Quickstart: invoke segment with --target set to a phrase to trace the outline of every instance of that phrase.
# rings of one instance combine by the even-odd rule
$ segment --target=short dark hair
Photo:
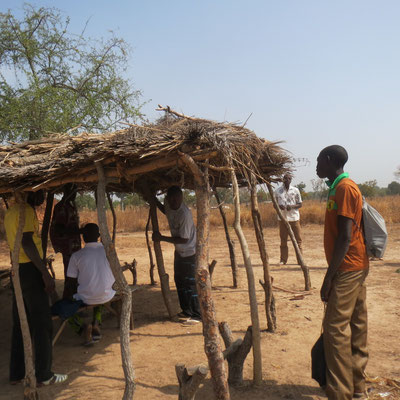
[[[97,241],[100,235],[99,228],[97,224],[93,223],[87,223],[81,230],[85,243]]]
[[[173,186],[169,187],[168,191],[167,192],[167,196],[171,196],[169,197],[175,196],[183,193],[180,187],[176,185]]]
[[[320,155],[328,157],[328,158],[336,167],[341,168],[345,165],[348,160],[348,154],[345,148],[339,145],[332,145],[323,149],[320,153]]]

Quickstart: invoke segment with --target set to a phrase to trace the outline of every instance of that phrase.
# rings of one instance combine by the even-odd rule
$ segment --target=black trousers
[[[174,277],[180,306],[183,312],[192,317],[201,318],[201,314],[197,292],[195,278],[195,255],[187,257],[182,257],[175,251],[174,264]]]
[[[36,379],[40,382],[50,379],[53,374],[51,370],[52,358],[52,323],[49,302],[49,298],[45,290],[42,275],[33,263],[20,263],[20,279],[22,292],[34,350]],[[18,313],[15,297],[13,293],[13,323],[10,364],[10,381],[22,380],[25,376],[25,366],[23,342]]]

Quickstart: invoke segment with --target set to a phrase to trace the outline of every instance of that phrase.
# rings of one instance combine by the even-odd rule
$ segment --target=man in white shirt
[[[299,247],[300,251],[302,251],[302,243],[299,208],[303,205],[299,189],[291,185],[292,177],[290,174],[285,174],[283,178],[283,185],[278,188],[275,192],[275,197],[283,216],[289,223],[291,227]],[[280,264],[286,264],[288,259],[288,247],[287,243],[288,239],[288,230],[284,222],[278,216],[279,224],[280,238],[281,242],[280,249]],[[300,262],[297,258],[297,261],[300,265]]]
[[[108,262],[103,244],[97,241],[100,236],[98,224],[88,223],[82,229],[82,233],[85,244],[85,247],[72,254],[68,266],[67,275],[71,280],[71,285],[77,285],[77,290],[73,297],[76,300],[81,301],[87,305],[101,305],[111,300],[114,296],[115,292],[112,288],[115,280]],[[100,339],[101,310],[102,306],[94,308],[92,325],[86,325],[85,336],[86,344],[90,344],[93,340]]]
[[[162,235],[157,231],[153,233],[153,241],[163,241],[174,244],[175,248],[174,267],[174,277],[178,295],[180,306],[182,310],[178,315],[179,317],[188,318],[192,321],[196,322],[201,320],[201,315],[196,286],[195,277],[196,243],[196,229],[193,220],[192,214],[188,207],[183,203],[183,195],[181,189],[177,186],[173,186],[168,189],[164,205],[157,201],[157,206],[167,217],[171,233],[171,237]]]

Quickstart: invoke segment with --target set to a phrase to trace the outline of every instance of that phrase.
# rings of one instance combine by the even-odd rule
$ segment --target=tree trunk
[[[288,221],[284,218],[278,205],[275,198],[273,189],[269,183],[267,183],[267,187],[269,192],[275,209],[279,217],[284,223],[286,225],[287,229],[295,250],[297,258],[300,262],[300,265],[303,272],[305,283],[305,290],[307,291],[311,290],[311,283],[309,271],[308,267],[305,263],[301,252],[298,246],[297,242],[290,225]]]
[[[208,367],[200,365],[189,369],[183,364],[179,363],[180,364],[176,364],[175,369],[179,384],[179,400],[194,400],[197,391],[200,385],[204,380],[208,373]]]
[[[161,286],[164,301],[169,317],[173,319],[174,313],[171,299],[171,295],[169,283],[169,275],[165,272],[164,261],[160,242],[153,242],[157,265]],[[153,232],[155,231],[159,231],[159,227],[157,215],[157,207],[154,196],[149,199],[150,207],[150,213]]]
[[[275,307],[271,308],[275,303],[272,288],[272,280],[270,274],[269,259],[265,243],[262,226],[261,218],[258,206],[258,202],[254,175],[252,176],[251,197],[252,215],[255,231],[257,241],[261,259],[263,264],[264,279],[263,286],[262,284],[265,294],[265,307],[267,322],[267,330],[270,332],[274,332],[276,328],[276,320]]]
[[[150,221],[151,217],[150,210],[149,211],[148,219],[147,221],[145,230],[146,242],[147,247],[149,256],[150,266],[149,270],[150,276],[150,283],[152,286],[156,285],[156,282],[154,278],[154,270],[155,266],[149,237],[149,229]]]
[[[132,311],[132,294],[129,286],[123,274],[114,244],[111,239],[107,225],[105,199],[106,197],[106,185],[103,168],[100,162],[95,162],[98,175],[97,200],[97,205],[98,219],[101,237],[106,253],[111,268],[118,287],[118,291],[122,297],[122,307],[120,327],[121,352],[123,369],[125,378],[125,387],[123,400],[132,400],[135,390],[135,374],[131,356],[130,339],[130,334],[129,330]]]
[[[19,194],[16,194],[16,198],[19,205],[19,219],[17,231],[13,250],[12,251],[12,278],[14,291],[19,317],[23,341],[25,365],[24,395],[24,399],[29,400],[35,400],[39,399],[39,395],[37,391],[36,383],[35,370],[33,360],[32,342],[24,304],[23,296],[20,284],[19,271],[19,256],[23,233],[23,229],[25,222],[25,203]]]
[[[255,285],[254,274],[251,262],[250,254],[247,242],[240,224],[240,203],[239,190],[235,172],[232,170],[231,175],[233,192],[233,196],[235,208],[235,216],[234,227],[240,243],[243,255],[244,263],[246,270],[251,313],[253,346],[253,377],[255,385],[261,385],[262,381],[262,367],[261,344],[258,310]]]
[[[226,238],[229,250],[232,271],[233,285],[234,289],[238,287],[238,268],[236,260],[235,252],[234,243],[230,236],[225,213],[218,194],[216,189],[214,188],[213,192],[215,197],[218,204],[218,208],[222,219]]]
[[[225,344],[226,350],[224,351],[224,355],[228,362],[229,369],[228,382],[234,386],[239,386],[243,384],[243,370],[244,362],[252,346],[252,328],[250,325],[246,332],[244,339],[239,339],[234,342],[231,330],[227,322],[221,322],[219,325],[219,330]]]
[[[107,194],[107,197],[111,212],[112,212],[113,222],[112,239],[112,241],[115,245],[116,233],[116,223],[117,225],[116,216],[115,209],[114,209],[111,196],[109,192],[107,190],[106,196]],[[122,201],[121,199],[121,203],[122,205]]]
[[[191,171],[195,180],[195,187],[197,210],[197,231],[196,254],[196,282],[202,317],[204,341],[205,341],[205,352],[207,356],[213,384],[215,396],[219,400],[229,400],[230,396],[222,349],[219,336],[214,304],[212,297],[211,284],[208,268],[208,250],[209,228],[209,198],[208,169],[202,172],[192,158],[186,154],[181,154],[181,158]]]

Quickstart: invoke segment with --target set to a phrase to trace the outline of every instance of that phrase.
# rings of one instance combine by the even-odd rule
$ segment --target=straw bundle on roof
[[[67,182],[76,182],[81,190],[93,190],[98,182],[94,161],[101,161],[104,166],[109,190],[119,192],[132,192],[135,183],[145,183],[162,190],[172,184],[178,184],[186,188],[194,188],[193,178],[181,160],[182,153],[188,154],[201,165],[209,168],[211,186],[230,186],[230,167],[235,169],[239,184],[246,185],[250,172],[255,174],[260,182],[278,179],[291,167],[291,157],[275,143],[259,138],[251,131],[239,125],[228,123],[221,123],[180,115],[168,109],[168,113],[156,123],[142,126],[133,126],[113,133],[99,134],[84,133],[77,136],[70,136],[66,134],[53,135],[44,139],[0,147],[0,193],[8,193],[18,190],[35,190],[42,188],[58,190]]]

